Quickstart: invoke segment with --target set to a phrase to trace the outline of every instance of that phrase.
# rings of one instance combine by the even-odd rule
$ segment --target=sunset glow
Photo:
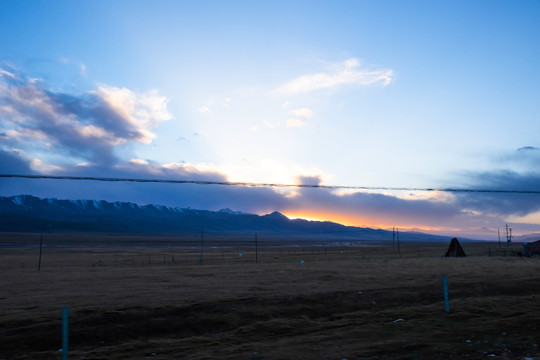
[[[377,229],[392,230],[393,226],[404,231],[410,230],[414,231],[437,232],[444,231],[445,229],[437,227],[432,227],[420,225],[416,225],[393,223],[391,221],[385,222],[381,222],[380,219],[359,218],[333,213],[327,213],[312,211],[308,212],[298,211],[287,211],[282,213],[291,219],[301,219],[313,221],[330,221],[349,226],[366,227]],[[446,229],[447,230],[455,230],[453,229]]]

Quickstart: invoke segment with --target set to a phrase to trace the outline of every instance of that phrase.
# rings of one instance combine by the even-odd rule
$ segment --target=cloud
[[[202,113],[211,113],[211,111],[209,107],[207,106],[202,106],[198,108],[198,111]]]
[[[287,122],[286,126],[289,127],[306,127],[307,125],[308,124],[304,121],[300,119],[288,119]]]
[[[111,201],[122,201],[143,204],[159,204],[177,207],[217,210],[228,207],[254,212],[271,212],[282,207],[286,200],[270,188],[258,188],[210,185],[111,182],[89,181],[7,179],[0,178],[0,195],[5,196],[27,194],[42,197],[54,197],[64,199],[101,199]],[[85,164],[56,167],[50,175],[87,177],[100,176],[119,178],[160,179],[215,181],[222,182],[228,180],[227,176],[209,164],[191,164],[177,163],[159,164],[150,160],[132,159],[129,161],[113,165],[109,164]],[[0,173],[35,173],[29,166],[31,161],[13,152],[0,151]]]
[[[286,126],[289,127],[305,127],[309,124],[305,121],[308,120],[312,117],[313,113],[310,109],[306,108],[302,108],[300,109],[296,109],[291,111],[289,114],[294,116],[297,118],[292,118],[288,120]]]
[[[521,216],[540,210],[540,195],[530,194],[506,193],[456,193],[456,198],[459,206],[466,209],[470,209],[484,213],[496,214],[506,216],[514,215]],[[527,191],[536,191],[540,192],[540,173],[530,173],[522,174],[508,170],[499,170],[501,171],[470,173],[466,174],[472,189],[482,190]]]
[[[297,109],[290,112],[290,114],[303,119],[308,120],[312,117],[313,113],[312,110],[311,110],[307,108],[300,108],[302,109]]]
[[[390,69],[385,69],[369,70],[361,68],[358,59],[352,58],[347,60],[335,67],[334,71],[326,73],[319,73],[301,76],[282,85],[275,90],[276,93],[286,95],[293,95],[306,93],[322,89],[331,89],[348,84],[363,85],[361,86],[372,85],[388,86],[393,80],[393,71]]]
[[[30,166],[29,161],[22,156],[16,151],[6,151],[0,148],[0,173],[5,174],[9,174],[26,175],[34,173]]]
[[[301,175],[297,177],[297,184],[302,185],[320,185],[322,181],[322,179],[320,175]]]
[[[206,104],[199,107],[198,110],[201,113],[205,113],[209,114],[213,113],[213,109],[218,108],[228,108],[231,103],[231,99],[227,97],[221,98],[212,97]]]
[[[110,201],[125,201],[147,204],[151,203],[179,207],[190,207],[200,209],[218,210],[225,207],[256,213],[268,213],[276,210],[300,216],[345,222],[360,225],[390,227],[395,224],[401,228],[412,227],[453,235],[466,233],[486,238],[486,234],[496,235],[497,228],[510,220],[522,223],[514,226],[516,233],[526,231],[540,231],[538,223],[523,223],[540,210],[539,200],[535,196],[506,194],[459,193],[441,199],[436,196],[417,197],[413,200],[389,194],[358,192],[339,193],[331,189],[317,188],[296,188],[292,194],[280,188],[150,183],[146,184],[132,183],[108,183],[88,181],[75,182],[47,180],[1,179],[1,195],[29,194],[42,197],[53,197],[71,199],[102,199]],[[150,160],[136,158],[123,163],[111,164],[84,164],[54,167],[50,173],[54,175],[81,176],[101,176],[125,178],[227,181],[229,176],[210,164],[193,164],[177,163],[159,164]],[[0,172],[5,173],[36,173],[31,167],[32,160],[17,152],[0,150]],[[518,176],[512,173],[488,174],[493,188],[512,186],[517,189],[526,188],[534,183],[539,184],[540,176]],[[319,185],[322,181],[322,175],[302,175],[297,177],[296,183],[304,185]],[[475,175],[479,180],[481,174],[471,174],[471,180]],[[491,184],[484,182],[484,188]]]
[[[536,151],[540,150],[539,148],[532,146],[523,146],[525,147],[518,148],[517,151],[519,152],[523,152]]]
[[[152,131],[158,124],[172,118],[167,109],[168,100],[154,91],[142,94],[138,94],[128,89],[103,85],[92,91],[77,95],[55,92],[51,90],[40,80],[30,79],[23,75],[0,70],[0,131],[10,135],[10,141],[0,138],[4,144],[16,141],[36,150],[53,148],[69,157],[80,158],[99,163],[117,161],[114,151],[116,146],[130,142],[151,143],[155,136]]]
[[[279,127],[279,124],[275,124],[267,120],[264,120],[263,123],[264,124],[266,128],[272,129],[276,127]]]

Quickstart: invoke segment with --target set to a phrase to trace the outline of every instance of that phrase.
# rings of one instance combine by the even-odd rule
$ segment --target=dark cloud
[[[371,223],[404,225],[433,228],[469,230],[468,236],[475,236],[474,229],[478,229],[480,238],[490,231],[496,237],[497,226],[504,226],[507,215],[524,215],[538,209],[538,201],[522,196],[513,197],[502,194],[429,194],[423,197],[418,195],[414,201],[390,195],[370,193],[354,193],[338,194],[330,189],[318,188],[300,188],[288,191],[257,187],[181,184],[50,180],[0,179],[2,186],[2,195],[30,194],[42,197],[52,197],[70,199],[102,199],[110,201],[123,201],[144,204],[159,204],[171,206],[215,210],[226,208],[256,213],[268,213],[275,211],[303,213],[307,216],[315,210],[323,213],[358,219],[358,223]],[[100,176],[126,178],[226,181],[226,176],[218,171],[198,169],[190,165],[180,164],[165,166],[155,163],[138,161],[115,165],[71,166],[54,171],[54,175],[87,176]],[[29,171],[28,163],[18,155],[5,152],[0,152],[0,159],[9,159],[13,165],[10,170],[17,169]],[[511,174],[490,177],[494,188],[510,182]],[[519,228],[538,232],[540,227],[530,223]],[[535,178],[523,179],[523,187]],[[311,183],[318,178],[303,177]],[[520,198],[524,203],[518,205]]]
[[[498,193],[456,193],[457,201],[460,207],[468,209],[502,215],[517,215],[522,216],[540,210],[540,194]],[[502,170],[493,172],[471,173],[468,174],[469,181],[474,184],[470,188],[479,190],[530,191],[536,191],[540,192],[540,173],[534,173],[522,174],[509,170]]]
[[[517,150],[518,152],[531,151],[536,151],[540,150],[539,148],[532,146],[526,146],[524,147],[518,148]]]
[[[321,184],[322,180],[320,176],[316,175],[309,176],[303,175],[297,177],[297,183],[300,185],[317,185]]]
[[[0,173],[5,174],[12,174],[25,175],[34,174],[35,172],[31,170],[29,162],[24,158],[20,156],[18,152],[12,151],[5,151],[0,148]]]
[[[71,199],[102,199],[110,201],[120,201],[133,202],[141,204],[158,204],[176,207],[190,207],[200,209],[217,210],[228,207],[253,212],[270,212],[284,208],[287,202],[285,197],[268,188],[209,185],[117,182],[107,182],[79,180],[33,180],[19,179],[5,183],[6,179],[0,179],[6,185],[2,187],[1,195],[19,195],[24,183],[24,193],[42,197],[51,197]],[[193,166],[180,164],[165,167],[155,163],[141,163],[132,162],[113,166],[105,165],[77,166],[65,167],[52,173],[54,175],[60,175],[84,177],[95,177],[149,179],[198,180],[223,182],[227,180],[226,176],[216,171],[208,170],[200,170]]]

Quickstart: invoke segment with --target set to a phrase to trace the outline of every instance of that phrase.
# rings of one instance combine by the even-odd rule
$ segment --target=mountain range
[[[10,197],[0,197],[0,232],[55,233],[74,233],[138,235],[160,235],[195,234],[203,231],[208,234],[225,234],[229,235],[254,233],[269,235],[319,239],[323,238],[369,240],[392,240],[392,232],[385,230],[347,226],[332,222],[322,221],[311,221],[300,219],[290,219],[277,211],[266,215],[259,215],[224,209],[218,211],[200,210],[188,208],[177,208],[158,205],[140,205],[129,202],[109,202],[101,200],[60,200],[52,198],[44,199],[28,195],[19,195]],[[399,233],[402,238],[419,241],[434,241],[439,240],[448,241],[449,237],[438,236],[414,232],[416,233]]]

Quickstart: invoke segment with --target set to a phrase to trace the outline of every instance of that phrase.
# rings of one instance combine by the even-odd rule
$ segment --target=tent
[[[445,254],[445,257],[465,257],[466,255],[457,238],[453,238],[451,241],[449,246]]]
[[[523,256],[529,256],[527,257],[536,256],[540,256],[540,240],[536,241],[527,243],[523,243]]]

